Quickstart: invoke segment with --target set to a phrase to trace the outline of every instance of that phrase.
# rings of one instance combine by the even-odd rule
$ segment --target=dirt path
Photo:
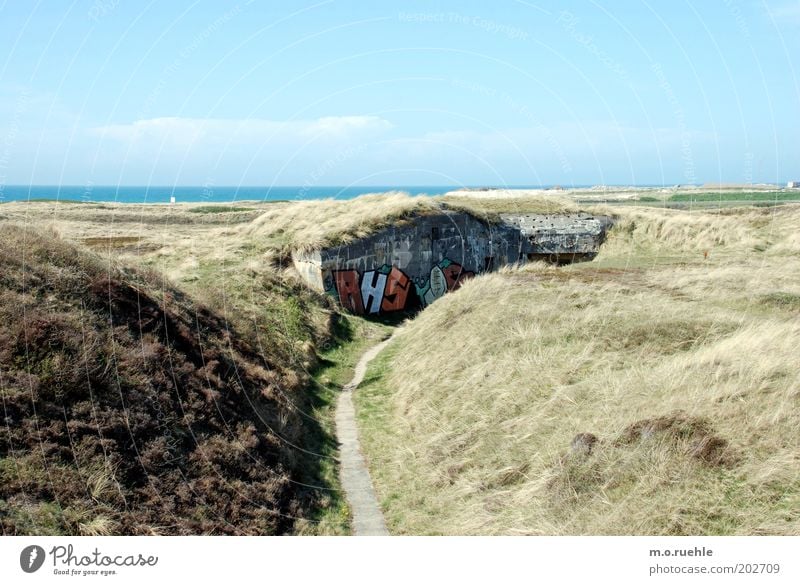
[[[369,362],[388,344],[391,338],[378,344],[363,354],[356,365],[353,379],[343,388],[338,400],[336,414],[336,433],[340,448],[340,472],[342,485],[352,512],[353,535],[389,535],[374,491],[368,469],[360,449],[352,393],[363,379]]]

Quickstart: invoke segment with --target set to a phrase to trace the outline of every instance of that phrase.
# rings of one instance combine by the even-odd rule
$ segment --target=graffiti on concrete
[[[475,276],[475,272],[465,270],[461,265],[451,261],[448,259],[444,259],[441,264],[444,275],[447,282],[448,290],[453,291],[458,289],[464,281]]]
[[[392,267],[387,279],[386,286],[383,293],[383,300],[381,304],[381,310],[387,312],[399,311],[404,309],[408,300],[411,282],[408,276],[396,267]]]
[[[461,265],[445,258],[439,264],[432,266],[428,280],[420,284],[415,285],[417,293],[422,305],[426,307],[446,292],[456,290],[466,279],[476,276],[474,272],[465,270]]]
[[[383,294],[387,279],[387,274],[377,270],[364,272],[361,281],[361,294],[365,312],[369,314],[376,314],[380,312],[380,308],[383,298]]]
[[[360,238],[311,250],[293,250],[292,260],[297,272],[316,291],[326,293],[337,299],[343,308],[353,313],[372,315],[406,311],[427,306],[448,292],[458,289],[465,280],[478,273],[489,273],[506,266],[542,260],[555,264],[561,264],[592,259],[597,253],[612,222],[612,218],[581,213],[536,214],[500,214],[496,221],[490,222],[467,213],[444,210],[440,212],[416,214],[399,220]]]
[[[446,258],[432,267],[428,279],[416,284],[398,267],[385,264],[378,269],[363,272],[360,276],[358,271],[353,269],[332,270],[332,281],[328,281],[327,292],[337,297],[342,307],[355,314],[375,314],[401,311],[408,308],[415,294],[421,305],[426,306],[447,292],[455,290],[467,279],[475,275],[475,272],[465,270],[461,265]]]
[[[335,287],[341,305],[346,309],[356,314],[364,314],[364,309],[361,292],[359,286],[359,280],[357,271],[353,270],[338,270],[333,272]]]
[[[381,312],[390,312],[404,310],[408,302],[411,282],[408,276],[396,266],[384,265],[376,270],[366,271],[361,275],[355,270],[333,270],[333,287],[327,291],[338,297],[340,304],[346,309],[357,314],[377,314]]]

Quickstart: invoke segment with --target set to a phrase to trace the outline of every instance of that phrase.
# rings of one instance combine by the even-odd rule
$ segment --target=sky
[[[364,2],[332,0],[310,2],[94,0],[0,1],[0,188],[4,185],[528,185],[653,185],[780,182],[800,179],[800,0],[555,2],[517,0]]]

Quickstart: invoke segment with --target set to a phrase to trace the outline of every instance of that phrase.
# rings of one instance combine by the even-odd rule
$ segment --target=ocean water
[[[66,200],[90,202],[149,203],[169,203],[171,197],[175,197],[176,202],[199,202],[218,203],[248,200],[267,201],[290,200],[309,200],[330,198],[341,199],[350,199],[364,194],[396,190],[409,192],[414,195],[420,194],[437,195],[460,188],[459,186],[350,186],[346,187],[324,186],[237,187],[233,186],[190,187],[148,186],[48,186],[0,185],[0,202],[36,200]]]

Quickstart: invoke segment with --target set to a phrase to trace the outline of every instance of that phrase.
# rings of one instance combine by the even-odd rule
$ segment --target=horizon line
[[[753,187],[761,185],[776,186],[781,187],[786,181],[761,181],[744,183],[719,181],[721,182],[681,183],[592,183],[566,185],[558,183],[537,185],[529,184],[409,184],[344,185],[340,184],[318,185],[313,186],[296,184],[268,185],[264,184],[244,185],[222,184],[217,185],[191,184],[172,185],[160,184],[79,184],[72,183],[56,184],[41,183],[0,185],[0,194],[4,188],[12,187],[19,188],[41,187],[58,188],[71,187],[88,189],[99,188],[163,188],[167,189],[184,188],[212,189],[219,188],[245,189],[262,188],[266,189],[283,188],[316,189],[339,188],[419,188],[424,187],[469,189],[550,189],[558,187],[562,189],[600,187],[695,187],[712,186]]]

